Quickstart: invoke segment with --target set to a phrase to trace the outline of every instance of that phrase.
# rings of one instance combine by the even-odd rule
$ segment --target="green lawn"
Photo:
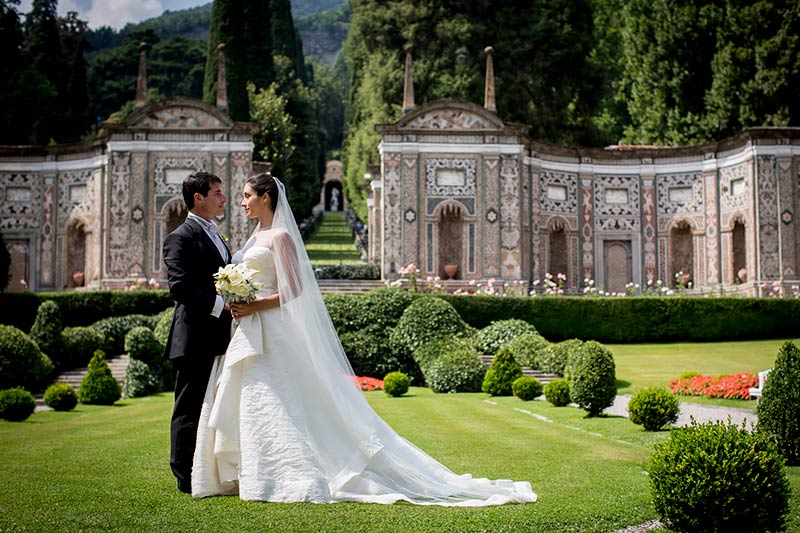
[[[325,214],[322,222],[306,242],[305,247],[312,262],[317,265],[328,264],[362,264],[360,253],[355,245],[352,233],[343,212],[331,212]]]
[[[608,532],[655,518],[643,468],[654,444],[667,438],[667,432],[649,433],[619,417],[587,419],[578,408],[556,408],[542,401],[524,403],[512,397],[490,399],[484,394],[435,395],[427,389],[412,388],[408,397],[390,398],[379,391],[366,394],[371,404],[397,431],[457,472],[530,481],[539,496],[538,503],[478,509],[459,509],[397,505],[337,504],[331,505],[250,503],[231,496],[197,500],[177,492],[168,465],[168,423],[172,400],[169,394],[124,401],[113,407],[81,406],[69,413],[38,412],[24,423],[0,422],[0,457],[4,483],[0,484],[0,531],[375,531],[388,532],[431,531]],[[800,468],[789,468],[794,493],[789,530],[800,530]]]
[[[760,340],[752,341],[701,343],[647,344],[607,345],[615,357],[618,394],[631,393],[642,387],[653,386],[666,388],[669,381],[686,371],[697,371],[704,375],[715,375],[745,372],[755,373],[772,367],[779,349],[784,340]],[[752,400],[730,400],[689,397],[683,396],[680,400],[717,405],[755,409],[756,402]],[[795,339],[795,343],[800,343],[800,339]]]

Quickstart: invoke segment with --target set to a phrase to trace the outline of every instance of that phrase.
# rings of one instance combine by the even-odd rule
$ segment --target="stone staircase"
[[[59,382],[69,384],[77,391],[80,386],[81,382],[88,371],[88,367],[84,367],[63,372],[58,375],[52,380],[50,384]],[[118,382],[122,386],[130,357],[126,354],[122,354],[106,360],[113,376]]]
[[[524,376],[532,377],[538,380],[544,386],[556,379],[561,379],[561,377],[556,374],[546,373],[542,371],[533,369],[524,366],[522,369]],[[491,365],[494,355],[479,354],[482,360],[487,367]]]

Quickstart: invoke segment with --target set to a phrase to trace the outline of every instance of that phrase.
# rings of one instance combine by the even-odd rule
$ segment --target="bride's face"
[[[270,210],[270,203],[269,195],[265,193],[263,196],[258,196],[257,192],[248,184],[246,184],[243,191],[243,196],[241,205],[245,210],[247,218],[260,218]]]

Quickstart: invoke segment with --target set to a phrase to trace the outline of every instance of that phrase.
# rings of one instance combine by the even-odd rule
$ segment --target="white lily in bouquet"
[[[217,292],[222,298],[226,304],[235,303],[251,303],[256,297],[258,290],[261,288],[262,284],[254,280],[254,276],[258,271],[248,267],[243,263],[237,264],[229,264],[224,267],[220,267],[217,273],[214,273],[215,285]]]

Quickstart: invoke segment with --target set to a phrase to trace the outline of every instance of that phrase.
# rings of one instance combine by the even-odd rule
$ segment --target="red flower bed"
[[[379,379],[370,377],[362,376],[352,376],[353,381],[359,386],[362,391],[383,390],[383,381]]]
[[[718,378],[711,376],[697,376],[680,380],[676,378],[670,381],[669,386],[673,393],[681,395],[704,396],[714,398],[739,399],[750,399],[749,388],[758,386],[758,375],[749,373],[739,373]]]

